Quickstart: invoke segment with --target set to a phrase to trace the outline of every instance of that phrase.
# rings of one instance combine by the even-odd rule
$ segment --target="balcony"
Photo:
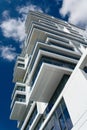
[[[12,98],[11,108],[12,110],[10,117],[11,119],[15,120],[19,120],[20,121],[23,116],[26,109],[27,104],[28,104],[27,100],[29,92],[29,87],[24,84],[18,83],[16,83],[16,84],[13,91],[12,95],[11,99]]]
[[[47,104],[42,102],[36,102],[38,103],[34,102],[33,102],[32,106],[31,106],[29,111],[25,119],[21,128],[21,130],[34,130],[39,120],[44,112],[45,108],[46,110]]]
[[[38,67],[35,74],[34,72],[34,78],[32,79],[31,86],[30,100],[38,101],[43,102],[49,102],[50,99],[56,89],[64,74],[68,74],[70,75],[72,71],[72,70],[67,67],[65,64],[65,66],[59,65],[61,66],[57,66],[60,64],[52,64],[52,63],[50,64],[45,62],[43,63],[39,65],[38,64],[39,68]],[[48,94],[49,93],[51,94]]]
[[[10,119],[15,120],[21,120],[21,119],[23,116],[26,109],[26,95],[16,94],[15,99],[11,106],[12,106],[12,111],[11,112]]]
[[[25,84],[17,82],[14,87],[13,93],[12,94],[11,98],[12,100],[15,94],[15,92],[18,92],[16,91],[21,92],[26,92],[26,88],[27,86]]]
[[[20,55],[17,59],[17,61],[14,68],[13,81],[14,82],[18,82],[16,81],[22,82],[23,79],[26,71],[27,66],[29,59],[27,54],[25,57],[22,57]]]

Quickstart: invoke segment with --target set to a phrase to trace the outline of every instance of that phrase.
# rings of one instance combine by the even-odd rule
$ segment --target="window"
[[[63,98],[62,98],[59,104],[51,117],[44,129],[45,130],[71,130],[72,126],[73,126],[72,123],[71,119],[70,118],[69,113],[67,109],[66,105]]]
[[[19,84],[16,88],[16,90],[23,91],[25,91],[25,86],[19,86]]]
[[[14,98],[14,95],[16,91],[16,90],[21,91],[25,91],[26,90],[25,86],[23,86],[17,85],[13,92],[12,98],[13,96]]]
[[[66,126],[64,121],[63,114],[61,114],[59,118],[59,122],[61,130],[66,130]]]
[[[84,72],[87,73],[87,67],[86,65],[83,69]]]
[[[67,82],[70,76],[66,74],[65,73],[58,85],[57,88],[51,98],[47,107],[45,111],[46,111],[46,114],[48,114],[52,108],[60,94]]]
[[[17,66],[20,67],[25,67],[25,64],[21,63],[18,63]]]
[[[18,58],[18,61],[24,62],[25,60],[21,58]]]
[[[35,130],[39,130],[39,129],[42,124],[44,120],[44,117],[43,114],[37,123],[34,129]]]
[[[25,95],[17,94],[15,100],[15,101],[24,102],[26,101],[26,96]]]

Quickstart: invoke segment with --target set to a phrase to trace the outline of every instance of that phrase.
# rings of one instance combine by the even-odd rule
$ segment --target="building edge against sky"
[[[87,85],[86,87],[87,81],[87,48],[86,50],[87,44],[87,35],[85,30],[79,28],[71,24],[61,20],[48,15],[37,12],[30,11],[27,17],[25,25],[26,31],[26,37],[23,49],[21,53],[18,57],[14,68],[13,81],[15,84],[11,98],[12,99],[11,106],[11,110],[10,119],[17,120],[17,127],[21,130],[87,130]]]

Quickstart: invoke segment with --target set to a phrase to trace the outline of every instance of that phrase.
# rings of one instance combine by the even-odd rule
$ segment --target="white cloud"
[[[27,5],[22,7],[17,7],[18,12],[21,13],[27,14],[29,10],[34,11],[43,12],[41,8],[35,5],[29,4],[31,5]]]
[[[6,19],[4,20],[3,20],[0,26],[2,30],[4,36],[8,38],[12,38],[16,41],[23,42],[25,38],[25,27],[24,22],[25,24],[25,19],[29,10],[43,12],[40,7],[36,6],[31,4],[31,5],[24,6],[22,7],[17,7],[17,10],[19,14],[21,14],[22,17],[14,18],[10,18],[9,13],[9,11],[5,10],[2,14],[2,16]]]
[[[31,4],[29,5],[24,6],[20,7],[17,7],[17,11],[21,14],[22,14],[23,18],[25,19],[29,11],[34,11],[43,12],[41,8],[35,5]]]
[[[3,18],[7,19],[8,17],[9,19],[9,11],[8,10],[4,10],[2,14]]]
[[[20,18],[16,19],[9,18],[9,19],[4,20],[1,24],[0,26],[2,30],[4,36],[8,38],[12,38],[17,41],[23,41],[25,37],[25,31],[24,24],[24,20],[23,22]]]
[[[63,0],[63,4],[61,10],[60,8],[60,13],[64,16],[67,14],[69,14],[69,22],[71,22],[71,23],[79,25],[79,24],[84,25],[86,26],[87,24],[87,14],[86,16],[87,12],[87,0]]]
[[[12,46],[0,46],[0,57],[1,57],[6,60],[11,61],[13,61],[16,57],[17,54],[15,52],[15,48],[12,48]]]

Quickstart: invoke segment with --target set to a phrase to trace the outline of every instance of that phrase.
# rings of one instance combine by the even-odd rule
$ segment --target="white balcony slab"
[[[52,65],[45,63],[43,63],[39,71],[35,81],[32,87],[30,95],[30,100],[45,102],[49,102],[49,101],[51,97],[58,85],[60,81],[64,74],[69,74],[73,71],[72,70],[62,67],[57,67],[59,66]]]

